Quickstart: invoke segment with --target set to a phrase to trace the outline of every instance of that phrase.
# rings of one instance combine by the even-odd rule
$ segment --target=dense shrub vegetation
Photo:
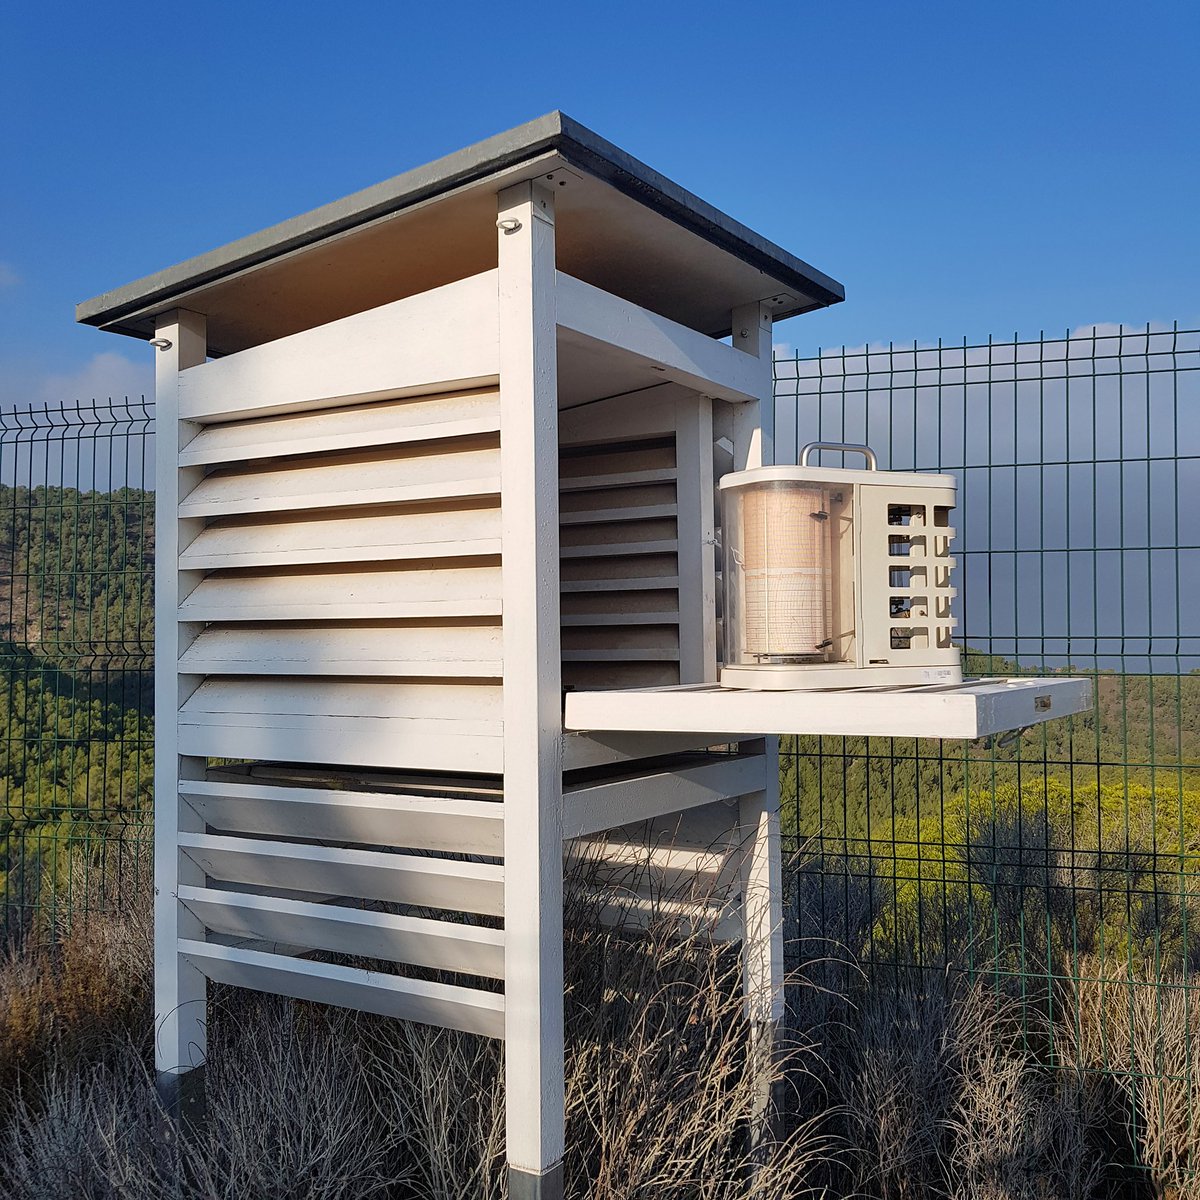
[[[116,833],[132,822],[141,824],[149,803],[152,774],[153,494],[136,489],[99,492],[45,486],[30,488],[0,487],[0,779],[4,803],[0,815],[0,895],[9,924],[42,898],[64,895],[70,879],[66,867],[71,850],[89,848],[94,856],[103,858]]]

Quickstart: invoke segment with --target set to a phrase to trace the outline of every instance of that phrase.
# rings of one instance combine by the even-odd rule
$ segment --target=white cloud
[[[1120,323],[1104,322],[1096,322],[1079,326],[1071,331],[1071,337],[1089,337],[1094,336],[1098,337],[1116,336],[1122,332],[1123,327]]]
[[[1112,322],[1096,322],[1082,325],[1072,330],[1070,337],[1115,337],[1122,334],[1126,336],[1150,333],[1162,333],[1171,331],[1171,323],[1159,321],[1151,321],[1147,323],[1131,324]]]
[[[21,278],[12,266],[6,262],[0,261],[0,289],[16,286],[21,282]]]
[[[153,370],[151,362],[137,363],[115,352],[102,352],[94,356],[79,369],[73,372],[48,375],[34,383],[27,396],[35,402],[70,403],[93,400],[153,398]]]

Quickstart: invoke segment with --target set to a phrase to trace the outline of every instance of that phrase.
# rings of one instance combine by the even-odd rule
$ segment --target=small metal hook
[[[163,338],[155,338],[150,340],[149,345],[160,351],[166,351],[172,347],[172,343],[169,339]]]
[[[497,228],[508,234],[514,233],[522,228],[522,224],[517,218],[502,218],[497,220]]]

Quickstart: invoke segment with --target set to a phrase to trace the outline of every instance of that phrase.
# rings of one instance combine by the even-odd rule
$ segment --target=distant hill
[[[153,644],[154,494],[140,489],[123,488],[113,492],[81,492],[73,488],[0,486],[0,637],[40,658],[68,670],[133,667],[138,659],[148,663]]]
[[[152,779],[153,493],[127,488],[108,493],[53,487],[0,487],[0,792],[0,896],[9,902],[30,901],[63,874],[71,850],[149,812]]]

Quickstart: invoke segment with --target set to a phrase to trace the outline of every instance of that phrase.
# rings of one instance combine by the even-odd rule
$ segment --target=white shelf
[[[565,701],[565,728],[570,731],[619,732],[709,733],[741,737],[773,734],[870,736],[975,739],[1090,710],[1092,703],[1092,683],[1089,679],[1049,677],[974,680],[955,685],[928,685],[792,691],[749,691],[709,684],[623,690],[569,692]]]

